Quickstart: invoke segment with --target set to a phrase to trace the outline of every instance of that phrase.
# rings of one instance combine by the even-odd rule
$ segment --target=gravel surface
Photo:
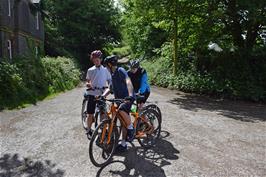
[[[266,105],[242,102],[238,101],[218,100],[202,96],[193,95],[171,90],[153,87],[149,101],[158,103],[163,115],[163,120],[161,138],[154,149],[144,150],[136,140],[130,145],[128,152],[114,156],[114,161],[103,168],[96,168],[90,162],[88,150],[89,143],[81,124],[80,113],[82,97],[84,88],[80,87],[62,94],[55,98],[39,102],[35,105],[20,110],[6,111],[0,112],[0,135],[1,141],[0,176],[50,176],[89,177],[100,176],[104,177],[113,176],[173,177],[180,176],[255,176],[266,177]]]

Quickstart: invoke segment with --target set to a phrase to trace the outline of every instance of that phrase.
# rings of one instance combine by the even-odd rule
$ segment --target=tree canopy
[[[49,17],[45,21],[46,33],[45,48],[48,55],[58,55],[73,56],[78,59],[83,69],[87,69],[89,60],[87,54],[95,49],[104,49],[107,55],[111,53],[112,46],[116,47],[114,51],[126,54],[131,50],[130,57],[135,58],[145,56],[146,66],[151,68],[149,71],[155,83],[181,88],[187,91],[195,91],[207,93],[218,93],[250,98],[257,100],[266,98],[266,0],[196,0],[120,0],[120,6],[115,6],[114,0],[43,0],[43,9],[49,12]]]
[[[46,0],[44,3],[44,8],[48,11],[49,17],[45,22],[46,32],[46,52],[50,55],[72,55],[78,58],[80,62],[84,67],[88,67],[88,53],[96,49],[102,49],[106,45],[120,40],[120,33],[118,29],[119,21],[119,13],[118,9],[114,7],[113,1],[107,0],[59,0],[55,1],[51,0]]]

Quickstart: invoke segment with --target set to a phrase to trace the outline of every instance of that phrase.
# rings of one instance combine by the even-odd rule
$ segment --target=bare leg
[[[124,111],[119,111],[119,113],[121,116],[121,117],[125,123],[126,125],[126,129],[131,123],[131,119],[129,114]]]
[[[124,123],[123,122],[124,126],[122,126],[122,138],[121,143],[118,147],[118,148],[122,148],[122,150],[128,149],[127,148],[126,141],[128,134],[129,129],[128,131],[128,129],[131,125],[133,128],[133,124],[132,126],[130,115],[124,111],[121,111],[120,109],[119,114],[119,115]],[[130,141],[132,141],[131,139]],[[134,132],[134,129],[133,130]]]

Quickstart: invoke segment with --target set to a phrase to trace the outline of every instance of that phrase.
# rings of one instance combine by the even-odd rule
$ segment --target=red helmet
[[[91,51],[90,59],[97,58],[101,58],[102,56],[102,52],[100,50],[96,50],[92,52]]]

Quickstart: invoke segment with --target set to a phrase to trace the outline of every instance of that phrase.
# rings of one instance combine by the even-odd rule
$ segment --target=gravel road
[[[18,110],[0,112],[0,135],[1,141],[0,176],[47,176],[56,177],[67,176],[71,177],[120,176],[166,177],[189,176],[207,176],[211,177],[220,176],[255,176],[266,177],[266,105],[236,101],[221,100],[154,87],[149,100],[158,104],[162,111],[163,119],[161,138],[154,149],[145,150],[135,141],[129,145],[128,152],[115,156],[113,162],[102,168],[97,168],[92,165],[89,158],[88,149],[89,144],[81,124],[80,113],[82,97],[84,88],[80,87],[73,90],[63,93],[52,99],[39,102],[35,105]]]

